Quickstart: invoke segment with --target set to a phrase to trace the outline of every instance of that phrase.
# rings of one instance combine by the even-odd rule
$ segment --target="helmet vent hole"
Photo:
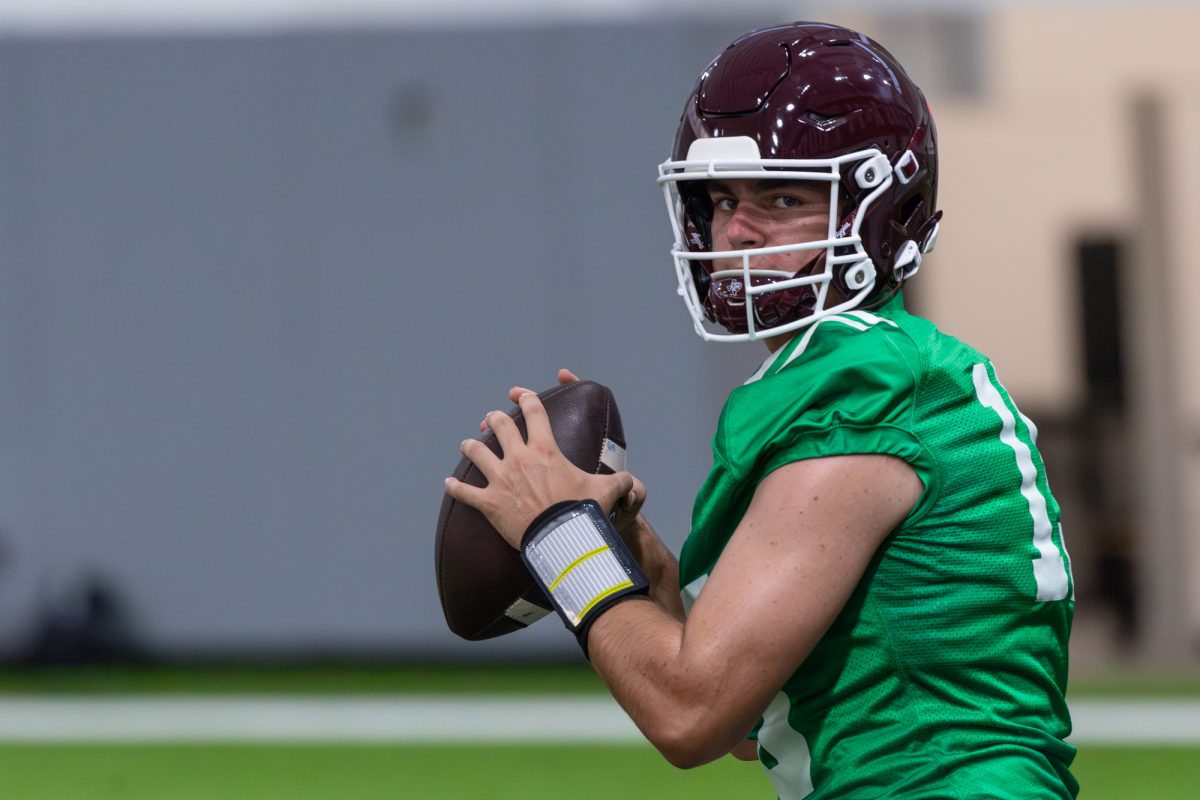
[[[823,132],[828,132],[842,125],[849,118],[850,114],[843,114],[832,116],[823,114],[819,112],[811,110],[804,111],[803,116],[812,122],[817,128]]]

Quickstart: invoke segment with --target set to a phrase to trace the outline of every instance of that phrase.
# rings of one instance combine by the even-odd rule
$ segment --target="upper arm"
[[[885,537],[901,523],[920,497],[923,486],[913,469],[901,459],[880,455],[849,455],[796,461],[776,469],[759,484],[748,509],[726,547],[687,620],[680,654],[686,662],[700,664],[723,679],[726,690],[712,699],[714,716],[744,735],[783,684],[809,654],[845,604]]]

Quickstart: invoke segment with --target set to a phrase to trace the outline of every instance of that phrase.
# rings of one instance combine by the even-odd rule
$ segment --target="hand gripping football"
[[[525,627],[551,612],[549,603],[521,561],[518,551],[509,546],[481,512],[446,495],[443,500],[437,524],[435,551],[435,566],[439,595],[449,629],[466,640],[480,640],[496,637]],[[580,381],[554,387],[538,394],[545,407],[557,445],[567,459],[578,467],[593,474],[608,474],[625,469],[625,442],[620,416],[611,390],[593,381]],[[452,474],[465,483],[481,488],[487,481],[477,468],[464,456]],[[502,449],[490,429],[479,438],[498,456]],[[514,407],[507,412],[514,419],[523,437],[528,437],[520,407]]]

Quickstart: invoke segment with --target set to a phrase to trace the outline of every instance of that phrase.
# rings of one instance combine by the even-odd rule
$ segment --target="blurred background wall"
[[[1200,644],[1200,506],[1200,379],[1194,367],[1200,278],[1189,240],[1199,210],[1200,56],[1190,41],[1200,10],[1188,5],[938,3],[908,6],[799,3],[582,3],[569,14],[546,3],[346,3],[332,10],[302,3],[125,3],[0,3],[0,424],[0,656],[11,660],[577,657],[552,621],[498,641],[466,645],[444,630],[432,572],[434,521],[458,443],[516,382],[544,389],[562,365],[613,387],[630,442],[630,467],[651,486],[647,514],[674,548],[686,534],[692,495],[709,467],[709,439],[725,393],[758,366],[760,348],[702,344],[675,296],[668,223],[653,178],[669,147],[686,92],[709,59],[740,32],[803,17],[851,25],[884,42],[926,90],[939,126],[945,220],[939,247],[912,286],[911,305],[992,356],[1002,379],[1039,427],[1053,485],[1061,501],[1078,584],[1077,669],[1129,658],[1188,663]]]

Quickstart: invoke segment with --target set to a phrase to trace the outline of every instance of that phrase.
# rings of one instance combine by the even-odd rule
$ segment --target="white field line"
[[[616,703],[605,697],[477,697],[451,696],[398,698],[394,696],[285,698],[276,696],[62,697],[48,698],[0,695],[0,742],[117,742],[140,743],[200,742],[459,743],[637,743],[643,738]],[[1080,700],[1071,704],[1076,730],[1069,740],[1076,744],[1200,744],[1200,700]]]

